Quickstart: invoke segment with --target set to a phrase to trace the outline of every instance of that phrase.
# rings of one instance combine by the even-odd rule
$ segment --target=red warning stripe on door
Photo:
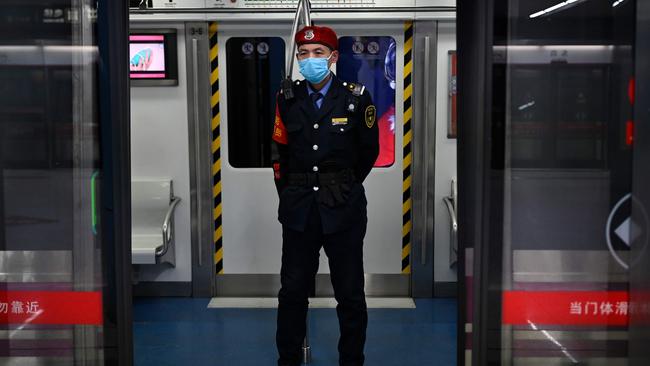
[[[508,291],[503,293],[503,309],[502,323],[512,325],[590,325],[623,326],[628,325],[629,301],[628,291],[574,291],[552,292]]]
[[[0,291],[0,324],[52,324],[75,325],[103,325],[102,308],[102,292],[81,292],[65,291],[61,292],[49,291]]]

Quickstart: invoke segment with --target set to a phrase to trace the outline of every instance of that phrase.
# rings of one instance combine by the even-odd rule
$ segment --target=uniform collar
[[[324,85],[322,89],[318,91],[323,97],[324,98],[327,94],[334,79],[334,75],[330,72],[330,80]],[[312,89],[312,88],[309,82],[306,82],[308,94],[309,95],[316,93],[316,91]]]

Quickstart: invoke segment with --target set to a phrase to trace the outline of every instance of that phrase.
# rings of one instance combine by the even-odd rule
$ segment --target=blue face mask
[[[298,61],[300,73],[304,76],[306,80],[313,84],[317,84],[323,81],[329,74],[329,67],[328,63],[331,57],[326,58],[309,58],[302,60]]]

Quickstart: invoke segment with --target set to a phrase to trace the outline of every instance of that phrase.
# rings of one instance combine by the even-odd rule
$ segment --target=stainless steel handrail
[[[173,236],[173,225],[171,225],[173,217],[174,212],[177,206],[180,202],[182,198],[174,197],[171,202],[167,211],[162,225],[163,243],[162,247],[156,251],[156,256],[160,257],[166,254],[172,242]]]
[[[290,39],[291,45],[291,50],[287,57],[286,63],[287,67],[286,69],[285,78],[292,79],[293,68],[294,64],[294,60],[296,52],[296,48],[295,37],[300,23],[301,15],[303,7],[303,2],[299,1],[296,11],[292,27],[291,40]]]
[[[443,202],[445,203],[450,219],[451,224],[450,231],[450,253],[449,262],[450,267],[454,265],[457,261],[458,245],[458,230],[457,205],[457,198],[456,181],[452,180],[452,189],[451,195],[443,198]]]

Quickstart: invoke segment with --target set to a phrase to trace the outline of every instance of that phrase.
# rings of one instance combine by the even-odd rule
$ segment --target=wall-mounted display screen
[[[131,83],[136,86],[145,86],[178,85],[176,30],[132,30],[129,39],[129,64]]]

